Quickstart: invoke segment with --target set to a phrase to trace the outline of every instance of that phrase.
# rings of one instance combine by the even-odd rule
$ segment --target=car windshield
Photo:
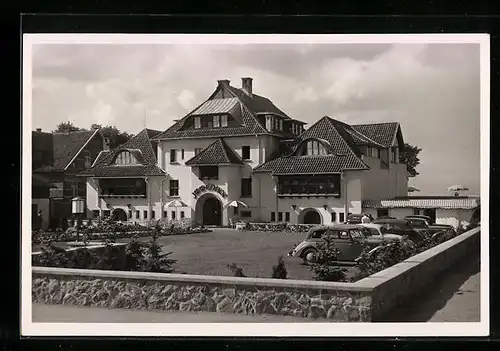
[[[412,226],[416,228],[423,228],[427,227],[426,221],[425,220],[415,219],[410,219],[409,221]]]
[[[362,239],[364,237],[362,231],[360,230],[351,230],[350,233],[352,238],[355,239]]]

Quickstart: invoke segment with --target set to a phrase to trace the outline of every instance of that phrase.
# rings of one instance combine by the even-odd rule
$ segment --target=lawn
[[[231,276],[232,272],[226,267],[233,262],[242,268],[245,275],[251,277],[271,278],[272,272],[272,266],[277,264],[279,256],[283,256],[288,271],[289,279],[309,280],[313,279],[308,267],[302,264],[302,260],[295,258],[290,258],[286,256],[293,246],[303,240],[305,233],[288,234],[242,231],[227,229],[214,229],[213,232],[187,235],[159,237],[158,241],[163,245],[163,252],[173,252],[171,257],[177,260],[176,271],[189,274]],[[348,268],[348,276],[354,272],[354,268]],[[122,239],[121,242],[127,242],[127,239]],[[148,240],[148,238],[141,238],[141,240]]]

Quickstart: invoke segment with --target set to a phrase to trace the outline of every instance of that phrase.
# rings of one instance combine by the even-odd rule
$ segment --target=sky
[[[453,184],[462,184],[471,190],[463,194],[476,195],[480,193],[480,61],[479,44],[287,44],[209,45],[187,43],[182,45],[166,44],[34,44],[32,60],[32,109],[33,127],[52,132],[60,122],[70,121],[77,126],[88,128],[94,123],[117,126],[120,130],[136,134],[145,127],[163,131],[209,97],[220,79],[230,79],[232,86],[241,87],[241,77],[253,77],[253,93],[267,97],[290,116],[311,125],[325,115],[352,124],[400,121],[405,142],[421,148],[418,176],[410,180],[410,184],[421,190],[413,195],[449,195],[446,189]]]

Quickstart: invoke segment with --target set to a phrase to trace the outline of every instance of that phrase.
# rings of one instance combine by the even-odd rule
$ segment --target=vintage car
[[[404,240],[404,237],[400,235],[388,232],[384,226],[380,224],[368,223],[358,224],[366,229],[363,232],[363,233],[367,242],[372,243],[378,245],[384,242],[397,240],[402,241]]]
[[[349,214],[347,218],[347,224],[360,224],[362,221],[363,214]]]
[[[455,236],[456,233],[454,227],[450,225],[432,223],[430,216],[416,215],[406,216],[405,219],[409,221],[411,225],[415,228],[425,228],[430,232],[431,236],[442,231],[446,231],[448,236]]]
[[[412,227],[409,221],[400,219],[382,219],[378,218],[372,223],[382,225],[388,233],[395,234],[406,237],[414,243],[417,244],[425,240],[429,240],[431,238],[429,232],[425,229],[420,229]]]

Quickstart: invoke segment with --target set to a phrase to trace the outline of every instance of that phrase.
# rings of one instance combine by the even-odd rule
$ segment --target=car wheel
[[[302,257],[306,263],[311,263],[315,262],[317,250],[313,249],[306,249],[302,254]]]

